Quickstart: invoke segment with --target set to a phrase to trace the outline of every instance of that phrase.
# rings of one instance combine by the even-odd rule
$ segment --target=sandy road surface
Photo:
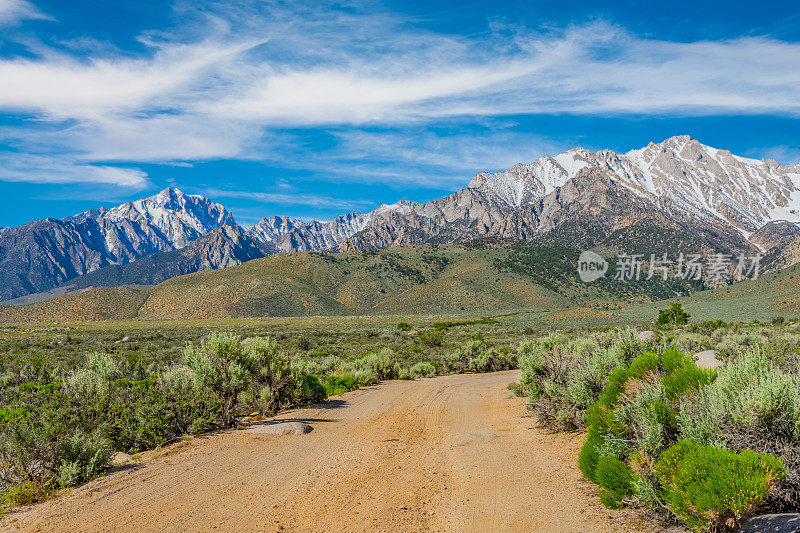
[[[465,531],[623,531],[644,529],[630,517],[606,511],[591,496],[590,484],[582,480],[574,462],[580,445],[580,437],[547,434],[536,428],[533,419],[524,417],[524,400],[512,396],[505,385],[518,378],[516,371],[386,383],[347,394],[320,407],[287,412],[277,419],[302,420],[314,426],[310,434],[282,436],[250,433],[238,430],[191,439],[173,446],[152,457],[96,480],[59,499],[36,506],[5,518],[7,528],[38,531]]]

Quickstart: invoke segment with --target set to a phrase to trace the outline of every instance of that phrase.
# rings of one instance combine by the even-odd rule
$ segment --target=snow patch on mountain
[[[126,203],[103,212],[98,218],[116,222],[125,220],[134,221],[144,226],[151,226],[161,231],[175,248],[180,248],[199,237],[219,227],[236,225],[233,215],[221,205],[198,195],[188,195],[177,189],[167,188],[153,196]]]
[[[246,230],[249,236],[263,243],[269,243],[274,241],[279,237],[288,233],[292,230],[303,225],[304,222],[295,218],[284,216],[270,216],[272,217],[264,218],[257,223]]]
[[[227,226],[236,227],[234,216],[220,204],[211,201],[199,195],[188,195],[177,189],[167,188],[155,195],[126,203],[110,209],[102,208],[88,211],[69,217],[63,220],[79,224],[91,219],[97,223],[105,241],[105,247],[113,261],[122,264],[135,257],[124,257],[134,250],[137,257],[159,251],[168,251],[182,248],[192,241],[220,227]]]
[[[762,161],[733,155],[728,151],[705,146],[687,135],[680,135],[621,155],[609,150],[593,152],[579,147],[554,156],[543,156],[529,165],[518,164],[508,171],[478,173],[467,187],[480,189],[511,206],[518,207],[535,202],[573,178],[583,169],[590,168],[610,174],[616,183],[659,206],[664,206],[728,226],[746,235],[774,220],[800,221],[800,165],[779,165],[773,161]]]

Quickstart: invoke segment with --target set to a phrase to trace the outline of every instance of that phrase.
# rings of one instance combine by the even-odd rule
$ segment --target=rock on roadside
[[[717,350],[707,350],[695,354],[693,357],[695,360],[698,367],[705,369],[710,369],[717,368],[723,365],[723,362],[717,359]]]
[[[800,532],[800,514],[770,514],[753,517],[744,524],[740,530],[740,533],[795,533]]]
[[[650,330],[646,330],[648,331],[643,331],[639,332],[638,337],[639,340],[654,340],[655,336],[655,332]]]
[[[282,435],[297,434],[306,434],[313,430],[312,426],[301,422],[281,422],[272,424],[260,425],[251,428],[246,431],[249,433]]]

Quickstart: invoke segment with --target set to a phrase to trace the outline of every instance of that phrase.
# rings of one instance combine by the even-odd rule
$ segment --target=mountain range
[[[514,166],[503,172],[479,172],[465,187],[446,197],[422,203],[405,200],[364,213],[349,213],[325,222],[315,220],[306,222],[291,217],[271,216],[250,227],[241,227],[226,208],[205,198],[168,188],[156,195],[108,209],[97,209],[63,219],[42,219],[14,228],[0,228],[0,299],[12,304],[28,303],[78,289],[101,286],[152,285],[182,274],[228,267],[276,253],[310,251],[348,251],[430,243],[459,243],[487,237],[546,242],[619,253],[688,253],[765,254],[765,265],[776,270],[800,262],[800,166],[745,158],[704,145],[684,134],[621,155],[609,150],[594,152],[579,148]]]

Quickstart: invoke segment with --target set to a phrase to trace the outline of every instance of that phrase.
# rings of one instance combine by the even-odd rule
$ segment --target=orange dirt
[[[581,478],[575,464],[582,439],[579,435],[550,435],[537,428],[533,419],[525,416],[524,399],[513,397],[505,385],[520,378],[518,372],[452,376],[414,381],[392,381],[332,399],[323,406],[286,412],[275,419],[307,421],[315,430],[305,435],[254,434],[240,429],[190,439],[155,453],[85,485],[60,498],[6,516],[5,527],[30,531],[374,531],[572,531],[576,532],[645,531],[647,526],[628,514],[605,510],[593,496],[593,487]]]

